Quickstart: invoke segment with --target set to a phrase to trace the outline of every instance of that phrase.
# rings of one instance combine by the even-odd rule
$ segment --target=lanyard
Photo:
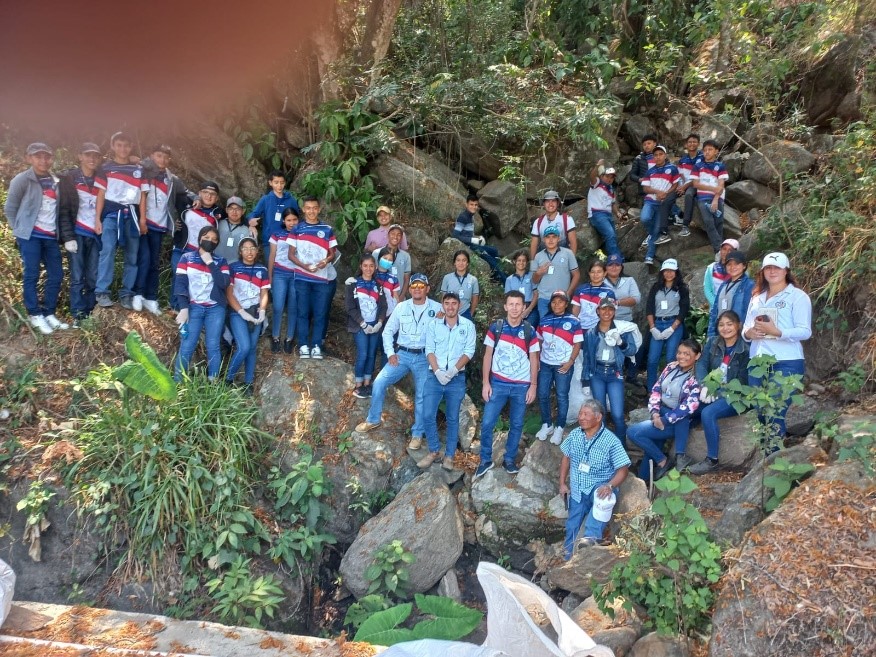
[[[546,250],[545,249],[545,253],[549,261],[551,264],[554,258],[560,251],[560,249],[556,249],[558,250],[551,254]]]
[[[463,287],[468,275],[467,273],[465,274],[461,277],[459,275],[454,272],[454,275],[457,281],[460,288],[462,288]]]
[[[415,321],[415,324],[418,330],[419,328],[419,324],[427,310],[428,310],[428,303],[424,304],[426,307],[421,312],[419,316],[415,315],[413,308],[413,304],[411,304],[411,314]]]

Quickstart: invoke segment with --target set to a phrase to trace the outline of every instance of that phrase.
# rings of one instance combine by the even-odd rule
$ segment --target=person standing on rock
[[[515,268],[515,272],[507,277],[504,284],[504,289],[506,293],[515,289],[524,294],[525,303],[524,318],[533,326],[538,326],[539,322],[538,305],[538,292],[532,280],[533,274],[530,270],[530,260],[527,250],[520,249],[510,256]]]
[[[409,446],[412,450],[421,449],[425,430],[424,405],[423,398],[426,378],[431,375],[426,353],[426,333],[428,324],[436,318],[443,317],[441,305],[428,298],[429,282],[425,274],[417,273],[410,277],[411,298],[398,304],[388,319],[382,334],[384,351],[388,358],[387,364],[383,367],[373,383],[371,404],[365,421],[356,426],[357,432],[369,432],[382,424],[381,416],[387,389],[409,374],[413,377],[415,395],[414,422],[411,430],[412,438]]]
[[[624,257],[620,254],[608,255],[606,262],[606,274],[605,283],[614,290],[617,303],[616,314],[616,320],[629,322],[633,322],[633,309],[641,300],[641,293],[634,278],[630,276],[623,276],[624,264]],[[635,383],[635,378],[637,374],[636,357],[626,358],[626,377],[631,383]],[[643,354],[640,360],[645,360]]]
[[[537,286],[538,294],[538,311],[539,317],[546,316],[549,311],[549,304],[551,296],[555,290],[565,290],[570,299],[580,279],[580,274],[575,254],[569,249],[560,246],[560,229],[556,226],[549,226],[544,232],[545,249],[538,252],[531,264],[531,269],[533,273],[532,282]]]
[[[493,431],[506,402],[509,406],[510,424],[504,458],[504,470],[511,475],[519,471],[515,461],[522,433],[526,407],[536,399],[540,345],[534,328],[524,320],[523,313],[525,308],[524,295],[518,291],[512,291],[505,294],[504,306],[506,317],[491,324],[484,339],[485,349],[482,368],[483,377],[482,396],[485,403],[482,420],[480,463],[475,474],[475,479],[480,477],[493,468],[492,453]]]
[[[356,356],[354,368],[355,387],[352,395],[363,400],[371,396],[371,383],[378,344],[380,340],[380,331],[387,318],[386,298],[376,278],[377,265],[373,256],[366,253],[360,260],[359,277],[350,277],[345,282],[345,307],[347,314],[347,331],[352,334],[356,348]]]
[[[681,179],[678,169],[667,160],[667,152],[665,146],[657,145],[653,151],[654,164],[641,179],[641,183],[645,198],[640,217],[640,221],[644,224],[649,234],[645,243],[647,248],[645,260],[645,264],[653,264],[657,246],[671,241],[668,232],[668,223],[669,211],[676,199],[676,190]]]
[[[578,543],[578,547],[592,546],[602,539],[607,520],[599,520],[594,513],[594,505],[601,504],[608,506],[608,519],[613,507],[612,496],[616,502],[619,487],[627,477],[631,462],[618,437],[604,426],[603,422],[604,412],[602,405],[594,400],[587,400],[582,405],[578,414],[579,427],[571,431],[560,447],[563,454],[559,475],[559,493],[568,497],[568,514],[564,543],[564,557],[568,561],[572,556],[576,541],[583,530],[583,536]]]
[[[706,140],[703,144],[704,161],[694,169],[692,176],[694,186],[697,190],[697,203],[700,210],[700,217],[709,239],[711,246],[716,254],[720,250],[723,237],[723,219],[725,188],[726,183],[729,179],[729,175],[725,165],[717,159],[720,149],[717,142],[713,140]]]
[[[458,297],[460,306],[459,311],[461,316],[472,321],[480,298],[480,289],[478,279],[470,273],[470,264],[469,255],[466,250],[458,250],[453,255],[453,263],[455,271],[445,275],[441,284],[441,293],[454,292]]]
[[[679,236],[684,238],[691,235],[689,227],[693,218],[694,210],[696,206],[697,190],[693,184],[692,174],[704,161],[704,156],[700,148],[700,135],[691,132],[685,140],[685,153],[678,161],[677,167],[681,176],[681,183],[678,189],[678,194],[683,195],[684,203],[684,208],[680,225],[681,229]],[[678,219],[675,226],[679,225]]]
[[[714,261],[707,266],[704,272],[703,284],[704,294],[710,306],[714,305],[717,291],[730,277],[725,267],[725,260],[729,253],[733,251],[738,251],[739,247],[739,241],[729,238],[723,241]],[[740,316],[741,318],[747,310],[747,305]]]
[[[617,204],[614,184],[616,173],[616,169],[612,167],[604,167],[604,160],[600,159],[590,172],[591,185],[588,194],[587,203],[589,220],[593,228],[600,234],[604,241],[605,248],[608,254],[620,254],[617,240],[615,222],[621,216]]]
[[[479,210],[479,201],[477,196],[472,194],[467,197],[466,206],[457,217],[451,236],[457,239],[467,246],[488,264],[495,279],[500,282],[505,282],[506,274],[502,271],[499,261],[499,251],[495,247],[487,245],[484,236],[474,236],[474,216]]]
[[[530,249],[530,260],[534,260],[540,249],[547,248],[544,239],[547,230],[552,227],[557,229],[560,236],[559,247],[571,249],[572,253],[577,253],[577,240],[574,219],[566,213],[559,212],[561,202],[558,192],[549,189],[544,195],[542,202],[545,213],[534,221],[531,232]]]
[[[684,324],[690,309],[689,291],[678,265],[676,259],[667,259],[662,264],[658,279],[650,289],[646,303],[647,320],[650,328],[651,338],[647,356],[647,388],[651,388],[657,379],[658,367],[665,348],[665,356],[667,361],[675,360],[677,348],[683,338]]]
[[[713,301],[711,303],[709,323],[707,329],[707,337],[712,338],[719,334],[717,328],[719,315],[729,310],[734,311],[739,318],[744,317],[747,312],[755,283],[746,273],[747,259],[743,252],[735,250],[728,253],[724,261],[724,265],[728,278],[718,289]]]
[[[628,178],[637,185],[637,192],[641,193],[641,181],[654,164],[654,150],[657,145],[657,136],[653,134],[649,133],[643,136],[641,144],[642,150],[636,157],[633,162]]]
[[[376,216],[378,223],[378,227],[369,231],[366,237],[364,251],[371,252],[380,249],[388,245],[389,241],[388,233],[393,214],[391,209],[387,206],[380,206],[377,210]],[[398,248],[404,251],[408,251],[409,247],[406,237],[403,234]]]
[[[412,272],[411,259],[409,253],[400,247],[405,236],[403,227],[398,224],[392,224],[388,229],[387,236],[388,242],[385,248],[389,248],[392,253],[392,265],[390,269],[391,274],[397,278],[400,284],[399,298],[403,300],[407,297]],[[373,251],[372,255],[377,259],[383,249],[379,248]]]
[[[230,265],[230,281],[226,293],[226,299],[231,310],[230,323],[235,342],[235,352],[227,368],[226,381],[229,385],[233,384],[234,378],[241,366],[245,364],[244,385],[244,395],[251,396],[254,379],[257,354],[258,339],[265,321],[268,302],[268,291],[271,287],[270,277],[265,266],[256,262],[259,250],[256,238],[252,236],[245,236],[240,239],[238,246],[238,256]]]
[[[267,266],[270,255],[270,237],[283,230],[283,211],[287,208],[292,208],[298,212],[300,217],[301,209],[296,198],[286,190],[286,176],[281,170],[272,170],[268,176],[270,191],[259,200],[248,218],[248,224],[252,227],[258,227],[261,222],[262,236],[262,245],[264,253],[264,262]]]
[[[230,265],[239,259],[239,244],[243,238],[250,237],[257,240],[257,230],[244,221],[246,206],[242,198],[233,195],[226,201],[226,217],[217,222],[220,235],[220,244],[216,253],[225,259]]]
[[[426,332],[426,355],[431,373],[426,379],[423,393],[425,429],[429,453],[416,464],[422,469],[428,469],[440,456],[440,443],[438,435],[437,414],[441,400],[445,401],[446,433],[446,444],[442,467],[446,470],[453,470],[453,460],[458,442],[459,420],[461,405],[466,393],[466,378],[464,369],[474,356],[476,345],[476,333],[474,323],[460,314],[461,300],[455,292],[444,292],[442,300],[443,319],[429,322]]]

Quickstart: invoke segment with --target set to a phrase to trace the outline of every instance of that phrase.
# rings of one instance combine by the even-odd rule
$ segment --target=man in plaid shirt
[[[571,432],[561,446],[563,455],[560,467],[560,481],[559,490],[562,495],[569,496],[568,507],[569,512],[564,543],[565,560],[571,559],[574,543],[583,526],[583,538],[578,542],[582,545],[592,545],[602,539],[606,521],[598,521],[592,514],[595,498],[605,499],[614,494],[626,477],[631,462],[618,437],[603,425],[604,411],[601,404],[594,400],[588,400],[581,406],[578,416],[579,427]]]

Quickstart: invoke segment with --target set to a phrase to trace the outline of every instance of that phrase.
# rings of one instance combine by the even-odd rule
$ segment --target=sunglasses
[[[427,284],[420,282],[417,282],[410,284],[409,288],[414,289],[418,289],[425,288]]]

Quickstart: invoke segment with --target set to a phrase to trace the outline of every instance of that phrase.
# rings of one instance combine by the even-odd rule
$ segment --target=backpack
[[[567,235],[570,229],[568,223],[570,218],[567,213],[562,213],[561,216],[563,224],[564,233],[561,237],[561,240],[567,239]],[[537,232],[540,240],[543,236],[541,235],[543,222],[546,218],[546,214],[539,216],[537,223]]]
[[[535,331],[531,324],[526,320],[524,318],[523,322],[524,338],[527,344],[531,341],[535,334]],[[499,335],[501,335],[505,322],[504,319],[500,319],[495,322],[496,328]]]

